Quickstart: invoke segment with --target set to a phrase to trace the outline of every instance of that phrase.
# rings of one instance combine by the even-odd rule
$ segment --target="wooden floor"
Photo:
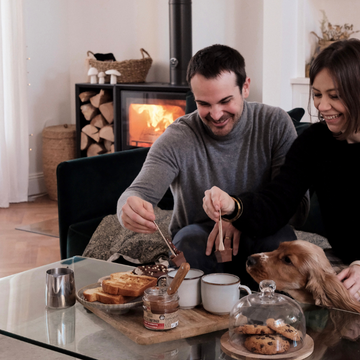
[[[57,201],[50,200],[47,195],[37,198],[30,202],[11,204],[9,208],[0,208],[0,278],[33,268],[60,260],[60,255],[59,238],[48,236],[14,229],[21,225],[26,225],[52,219],[57,219],[58,215],[57,210]],[[52,221],[53,227],[58,227],[57,221]]]

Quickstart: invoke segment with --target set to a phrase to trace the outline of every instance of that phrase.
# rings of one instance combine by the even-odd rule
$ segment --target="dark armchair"
[[[76,255],[81,255],[85,249],[93,233],[104,217],[110,214],[115,214],[118,199],[122,193],[132,182],[140,170],[148,152],[149,148],[138,148],[140,149],[129,150],[103,155],[66,161],[59,164],[57,171],[60,248],[62,259]],[[171,209],[173,205],[171,193],[169,189],[158,206],[164,209]]]

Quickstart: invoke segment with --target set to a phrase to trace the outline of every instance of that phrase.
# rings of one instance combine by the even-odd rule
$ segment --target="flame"
[[[173,121],[179,117],[184,115],[185,113],[184,109],[179,106],[175,105],[139,104],[133,104],[135,103],[129,105],[129,144],[137,146],[150,146],[165,130]]]
[[[155,131],[164,131],[174,120],[174,116],[172,112],[162,105],[142,104],[132,104],[133,109],[139,114],[146,112],[148,113],[147,118],[147,127],[151,127]]]

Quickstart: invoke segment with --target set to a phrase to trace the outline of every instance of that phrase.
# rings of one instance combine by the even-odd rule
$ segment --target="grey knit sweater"
[[[277,174],[287,152],[297,135],[293,124],[288,114],[281,109],[262,104],[244,101],[244,109],[240,120],[229,134],[225,136],[216,136],[210,130],[200,119],[197,111],[179,118],[165,130],[152,146],[141,171],[132,184],[122,195],[118,201],[117,210],[118,217],[121,223],[121,209],[129,196],[137,196],[155,205],[160,201],[170,185],[174,197],[174,210],[169,230],[173,235],[182,228],[190,224],[211,222],[202,208],[202,200],[205,191],[213,186],[217,186],[228,193],[234,195],[247,191],[257,190],[270,181]],[[300,210],[305,217],[305,210]]]

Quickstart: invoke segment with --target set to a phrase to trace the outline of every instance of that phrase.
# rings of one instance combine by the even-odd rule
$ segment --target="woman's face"
[[[345,107],[338,97],[336,89],[336,83],[335,85],[328,69],[324,68],[315,77],[312,88],[314,97],[314,105],[319,111],[322,117],[326,123],[330,131],[336,134],[345,131],[347,120],[347,115]]]

